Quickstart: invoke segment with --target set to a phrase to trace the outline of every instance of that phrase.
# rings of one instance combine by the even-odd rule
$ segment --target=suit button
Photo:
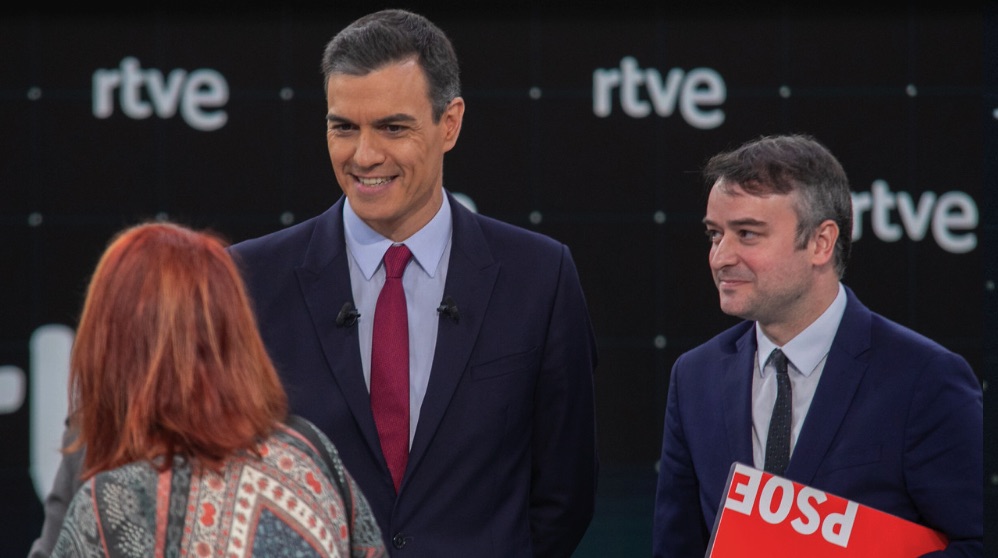
[[[403,549],[407,543],[406,539],[402,533],[399,533],[393,536],[392,542],[393,546],[398,549]]]

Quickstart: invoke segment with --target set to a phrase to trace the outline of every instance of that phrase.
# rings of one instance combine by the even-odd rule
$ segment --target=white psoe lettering
[[[227,113],[223,110],[207,110],[225,106],[229,98],[228,84],[220,73],[211,69],[199,69],[188,73],[181,69],[173,69],[167,78],[157,69],[142,69],[138,60],[133,57],[125,57],[117,69],[99,69],[94,72],[92,80],[93,114],[98,118],[108,118],[114,113],[114,92],[118,89],[118,99],[123,113],[132,119],[144,119],[154,114],[165,119],[172,118],[179,108],[181,116],[191,127],[203,131],[212,131],[223,127],[227,121]]]
[[[629,56],[622,59],[619,68],[597,69],[593,72],[593,113],[599,117],[609,116],[612,110],[613,89],[618,87],[621,107],[625,114],[635,118],[643,118],[651,114],[653,108],[658,116],[667,117],[672,115],[677,105],[684,120],[692,126],[701,129],[710,129],[718,127],[724,122],[725,114],[720,108],[707,109],[703,107],[717,107],[726,101],[726,86],[724,80],[715,70],[708,68],[694,68],[687,73],[679,68],[672,68],[664,79],[657,69],[640,69],[636,59]],[[647,92],[648,100],[641,99],[642,86]]]
[[[758,516],[768,523],[774,525],[786,521],[795,508],[800,514],[789,522],[794,530],[803,535],[812,535],[820,529],[822,538],[832,544],[845,548],[848,544],[858,508],[858,503],[849,500],[843,512],[827,513],[823,518],[816,506],[827,501],[827,494],[811,487],[802,487],[799,493],[795,491],[795,485],[788,479],[772,476],[763,485],[762,481],[763,471],[737,466],[733,474],[732,488],[724,504],[724,508],[746,515],[752,515],[754,509],[758,509]]]

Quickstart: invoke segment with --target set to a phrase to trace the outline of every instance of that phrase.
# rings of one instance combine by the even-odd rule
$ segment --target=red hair
[[[156,464],[164,469],[170,466],[175,455],[198,459],[212,468],[237,450],[252,450],[287,414],[287,399],[260,337],[255,318],[239,272],[219,237],[171,223],[147,223],[128,228],[116,235],[100,259],[90,283],[72,351],[70,374],[71,423],[80,430],[75,447],[85,446],[84,478],[134,461],[164,459]]]

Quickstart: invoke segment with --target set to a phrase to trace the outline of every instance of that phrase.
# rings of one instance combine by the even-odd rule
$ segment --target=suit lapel
[[[734,460],[750,465],[753,465],[752,435],[751,431],[752,419],[751,403],[752,385],[756,348],[754,327],[749,327],[735,342],[731,352],[727,352],[722,358],[720,365],[726,377],[722,398],[722,407],[724,414],[729,447]]]
[[[841,425],[868,367],[863,355],[870,348],[871,313],[867,310],[847,287],[847,305],[831,348],[818,385],[787,470],[787,476],[798,482],[811,484]]]
[[[296,271],[300,287],[327,364],[372,452],[380,456],[381,450],[370,406],[369,393],[363,377],[357,327],[337,327],[336,317],[345,302],[353,301],[344,235],[342,213],[344,198],[340,198],[319,220],[314,230],[302,265]]]
[[[493,258],[475,216],[455,199],[450,197],[453,223],[452,244],[444,293],[452,297],[459,312],[459,321],[442,318],[439,325],[431,372],[409,458],[408,471],[414,470],[425,453],[445,413],[451,398],[466,369],[487,309],[500,266]]]

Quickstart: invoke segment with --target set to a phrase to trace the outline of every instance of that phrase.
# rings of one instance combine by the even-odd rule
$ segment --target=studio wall
[[[660,445],[669,369],[678,356],[736,321],[720,312],[707,265],[708,244],[702,228],[706,192],[698,173],[707,156],[765,133],[802,132],[814,135],[837,155],[850,177],[856,217],[853,256],[844,281],[871,308],[934,339],[965,357],[987,387],[998,377],[997,249],[998,45],[994,4],[955,4],[942,8],[800,8],[794,2],[761,10],[730,3],[709,9],[650,4],[618,9],[556,10],[514,5],[449,10],[438,4],[409,5],[437,22],[451,37],[459,54],[467,109],[460,141],[445,160],[444,183],[480,212],[551,236],[569,245],[576,260],[598,338],[597,394],[600,447],[604,471],[635,471],[652,479]],[[325,109],[319,63],[322,48],[335,32],[368,10],[287,6],[283,8],[179,9],[53,13],[11,8],[0,20],[0,245],[0,441],[0,556],[23,556],[42,525],[41,496],[54,473],[65,410],[67,354],[89,274],[113,232],[141,220],[165,218],[215,230],[236,242],[318,215],[340,196],[325,148]],[[650,494],[637,494],[637,531],[622,548],[649,549]],[[998,484],[996,445],[986,440],[986,509],[993,510]],[[996,424],[994,396],[985,389],[986,424]],[[604,505],[599,520],[618,510]]]

